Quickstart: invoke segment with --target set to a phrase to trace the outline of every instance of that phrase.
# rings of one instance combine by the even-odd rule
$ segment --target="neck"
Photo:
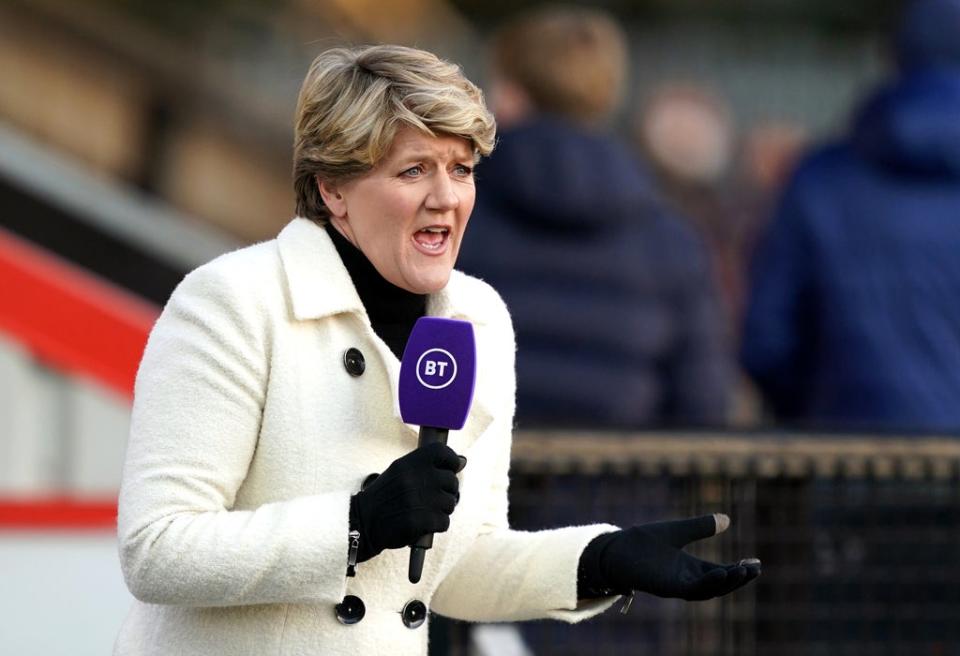
[[[326,228],[342,261],[350,276],[370,319],[374,332],[387,344],[398,359],[402,357],[403,349],[417,319],[425,315],[427,295],[413,293],[394,285],[382,277],[372,264],[361,251],[347,240],[332,224],[328,223]]]

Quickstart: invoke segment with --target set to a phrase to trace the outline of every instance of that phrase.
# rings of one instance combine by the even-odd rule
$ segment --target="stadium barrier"
[[[710,656],[865,654],[960,654],[960,460],[960,438],[927,436],[699,433],[582,433],[519,433],[515,439],[511,491],[511,522],[516,529],[536,529],[602,520],[622,525],[717,512],[728,512],[733,522],[727,534],[692,545],[690,550],[700,557],[726,562],[749,556],[762,558],[764,571],[759,581],[723,599],[694,603],[638,596],[627,616],[613,610],[591,621],[572,626],[554,622],[529,622],[519,626],[531,653],[553,656],[623,654]],[[453,622],[447,655],[469,654],[469,625]]]

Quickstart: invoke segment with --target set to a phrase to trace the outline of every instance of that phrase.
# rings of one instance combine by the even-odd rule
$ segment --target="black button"
[[[422,625],[426,619],[427,609],[426,605],[422,601],[416,600],[412,600],[405,605],[401,613],[404,625],[409,628],[414,629]]]
[[[365,369],[365,360],[363,354],[357,349],[351,347],[345,351],[343,358],[344,365],[347,371],[351,376],[358,377],[364,373]]]
[[[369,484],[370,484],[380,475],[377,473],[373,473],[366,476],[361,485],[361,491],[367,488]]]
[[[346,625],[350,625],[355,624],[361,621],[365,615],[365,606],[362,600],[358,597],[352,595],[348,595],[344,597],[343,601],[335,606],[337,619],[342,623]]]

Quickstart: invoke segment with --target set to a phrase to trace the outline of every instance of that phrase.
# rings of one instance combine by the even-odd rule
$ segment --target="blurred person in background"
[[[746,212],[752,227],[768,222],[776,203],[777,198],[782,192],[800,157],[806,149],[808,142],[807,130],[797,123],[785,118],[776,118],[756,122],[747,130],[742,139],[738,192],[746,197],[740,200],[748,208]],[[747,245],[755,245],[755,240],[759,235],[750,230],[746,237]]]
[[[960,431],[960,0],[920,0],[907,5],[893,42],[899,72],[866,100],[856,116],[846,138],[811,152],[798,168],[783,195],[775,218],[756,254],[741,359],[779,420],[818,427],[934,431]]]
[[[736,133],[728,104],[718,95],[699,85],[687,82],[668,82],[652,90],[635,120],[635,129],[641,150],[647,157],[668,202],[693,223],[709,248],[713,275],[722,299],[729,326],[730,317],[735,316],[739,286],[736,274],[736,243],[738,218],[730,190],[730,174],[735,153]]]
[[[514,335],[507,309],[492,287],[453,269],[475,198],[473,167],[493,146],[496,127],[479,91],[455,66],[424,51],[396,46],[329,49],[316,58],[303,84],[297,108],[294,163],[297,216],[273,239],[223,256],[191,272],[174,292],[150,335],[137,378],[118,517],[121,565],[136,600],[116,642],[115,654],[224,654],[425,655],[429,611],[474,622],[549,618],[574,622],[599,614],[621,596],[640,590],[657,596],[699,600],[727,594],[760,574],[760,561],[714,564],[683,552],[686,544],[726,531],[730,519],[720,514],[626,528],[597,524],[531,532],[511,530],[506,516],[514,404]],[[471,414],[464,429],[452,432],[449,443],[416,447],[416,431],[399,417],[396,405],[400,358],[416,319],[428,315],[469,320],[475,329],[480,360]],[[438,533],[419,582],[408,580],[408,546],[427,533]]]
[[[699,83],[670,81],[652,89],[635,118],[634,129],[641,150],[649,159],[668,201],[693,223],[709,248],[712,272],[723,302],[726,337],[733,346],[740,336],[748,278],[748,255],[769,215],[765,203],[778,192],[801,145],[802,131],[786,121],[771,121],[754,124],[739,138],[729,105],[721,95]],[[730,419],[731,426],[756,425],[761,417],[761,405],[754,387],[742,372],[738,372]]]
[[[729,320],[731,336],[739,332],[745,296],[747,248],[755,239],[760,224],[768,220],[768,213],[760,211],[765,198],[779,192],[802,142],[802,130],[786,121],[770,121],[753,124],[740,139],[729,105],[721,95],[697,83],[672,81],[653,89],[635,119],[634,130],[642,151],[651,163],[666,197],[684,216],[692,221],[710,248],[716,278]]]
[[[745,132],[741,139],[739,168],[734,185],[738,210],[740,217],[737,234],[737,272],[739,283],[734,315],[736,331],[739,335],[745,309],[751,255],[755,252],[758,241],[766,232],[778,201],[799,160],[808,148],[809,138],[806,128],[786,117],[755,121]]]
[[[651,181],[631,151],[608,135],[606,126],[622,103],[628,71],[626,39],[621,29],[608,14],[595,9],[546,7],[518,17],[500,29],[492,44],[491,104],[502,131],[497,149],[480,170],[480,188],[470,232],[459,266],[491,283],[503,296],[514,318],[518,347],[517,422],[522,427],[581,426],[628,429],[664,425],[723,425],[728,417],[732,362],[704,248],[692,229],[663,208]]]

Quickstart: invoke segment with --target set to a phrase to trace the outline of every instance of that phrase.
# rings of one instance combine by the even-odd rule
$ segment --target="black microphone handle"
[[[426,550],[432,548],[433,540],[433,533],[428,533],[421,537],[411,548],[408,575],[410,583],[419,583],[422,573]],[[448,429],[426,426],[421,426],[419,431],[418,448],[429,444],[436,443],[446,444],[448,435]]]

